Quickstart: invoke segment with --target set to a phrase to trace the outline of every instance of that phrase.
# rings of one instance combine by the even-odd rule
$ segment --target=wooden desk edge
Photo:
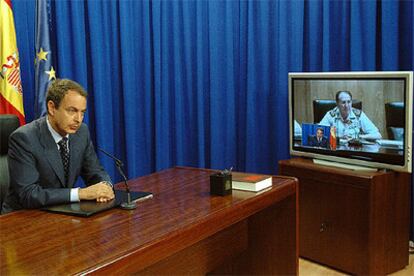
[[[260,201],[255,197],[244,200],[236,207],[238,212],[233,209],[225,209],[221,212],[217,212],[206,217],[201,221],[189,225],[181,230],[152,241],[144,246],[126,253],[108,262],[97,264],[97,265],[79,273],[79,275],[90,274],[102,274],[118,272],[127,273],[139,271],[144,269],[171,255],[208,237],[260,211],[277,203],[290,196],[294,195],[296,199],[296,225],[298,225],[298,181],[295,177],[281,176],[273,176],[274,179],[287,180],[278,186],[259,195]],[[298,256],[298,242],[299,238],[298,231],[296,231],[296,255]],[[167,252],[162,250],[166,245],[171,249]],[[134,259],[133,269],[129,260]],[[236,217],[231,214],[237,213]],[[187,169],[186,167],[178,167],[180,168]],[[129,267],[134,270],[128,270]],[[208,168],[204,170],[210,171]],[[298,259],[296,261],[298,266]]]

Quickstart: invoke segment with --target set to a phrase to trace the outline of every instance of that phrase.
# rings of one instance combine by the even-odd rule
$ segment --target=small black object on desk
[[[232,193],[232,176],[231,172],[232,168],[229,169],[231,170],[224,169],[226,170],[210,175],[210,194],[213,195],[217,195],[224,196]]]

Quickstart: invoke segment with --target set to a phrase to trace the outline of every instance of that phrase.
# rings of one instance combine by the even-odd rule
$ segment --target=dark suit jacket
[[[59,151],[55,142],[47,126],[46,117],[41,118],[19,128],[10,135],[8,156],[10,177],[10,186],[8,194],[5,199],[1,213],[6,213],[15,210],[26,208],[38,208],[43,206],[70,202],[70,190],[76,181],[78,176],[81,175],[87,185],[95,184],[101,181],[110,181],[110,177],[103,169],[98,160],[91,141],[89,131],[87,126],[83,123],[77,132],[69,137],[70,162],[68,180],[67,184],[65,183],[63,166]]]
[[[309,139],[308,144],[311,146],[326,148],[328,147],[328,141],[326,137],[324,135],[321,140],[322,141],[318,141],[317,137],[315,136],[311,136]]]

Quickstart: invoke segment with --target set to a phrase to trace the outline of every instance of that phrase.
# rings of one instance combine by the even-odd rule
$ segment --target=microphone
[[[118,170],[118,171],[122,177],[123,178],[126,189],[127,197],[127,202],[122,202],[120,206],[123,209],[131,210],[136,208],[136,203],[132,201],[131,200],[131,195],[128,183],[127,182],[127,178],[125,174],[122,169],[123,165],[122,161],[117,158],[111,154],[102,149],[98,147],[97,148],[97,149],[115,161],[116,166]]]

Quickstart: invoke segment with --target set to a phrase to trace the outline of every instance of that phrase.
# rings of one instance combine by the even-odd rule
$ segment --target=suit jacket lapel
[[[76,133],[72,135],[70,135],[69,142],[69,150],[70,154],[69,169],[68,184],[69,188],[72,188],[77,176],[76,171],[76,167],[78,162],[82,162],[81,154],[79,153],[81,152],[80,143],[77,141],[80,139],[79,135]]]
[[[40,141],[44,148],[46,158],[56,174],[61,183],[62,187],[66,187],[64,176],[64,171],[62,161],[56,144],[51,134],[48,129],[46,121],[46,117],[43,117],[40,126]]]

